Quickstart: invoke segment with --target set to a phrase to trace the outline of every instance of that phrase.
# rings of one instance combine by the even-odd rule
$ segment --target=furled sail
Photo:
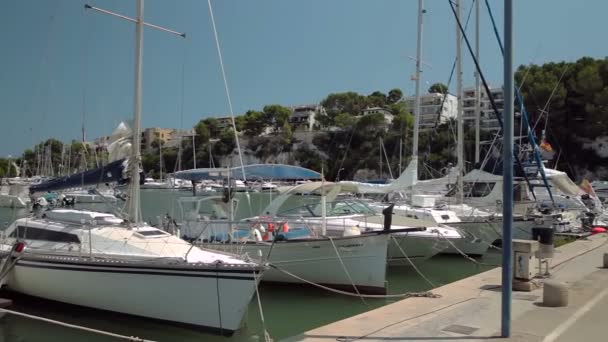
[[[120,160],[114,161],[102,167],[63,177],[56,178],[37,184],[30,185],[30,193],[53,191],[58,190],[77,187],[88,186],[107,183],[117,183],[121,184],[128,181],[128,159],[122,159]]]

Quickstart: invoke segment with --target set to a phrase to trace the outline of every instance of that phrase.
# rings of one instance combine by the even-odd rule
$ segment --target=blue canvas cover
[[[174,174],[174,178],[198,181],[212,179],[225,179],[229,177],[233,179],[262,180],[321,180],[321,174],[312,170],[297,166],[278,164],[253,164],[242,167],[226,168],[208,168],[194,169],[177,172]],[[243,177],[243,168],[245,174]]]

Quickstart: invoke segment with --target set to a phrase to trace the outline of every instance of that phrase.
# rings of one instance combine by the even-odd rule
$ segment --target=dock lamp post
[[[514,107],[514,86],[513,63],[513,0],[504,0],[504,107],[503,116],[504,120],[503,139],[503,216],[502,239],[502,277],[501,336],[504,338],[510,337],[511,333],[512,276],[513,270],[512,243],[513,205],[513,175]]]

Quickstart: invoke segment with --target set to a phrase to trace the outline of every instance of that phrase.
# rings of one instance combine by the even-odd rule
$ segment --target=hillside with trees
[[[574,179],[591,178],[608,178],[608,139],[608,58],[600,59],[585,57],[573,62],[547,63],[543,65],[534,65],[520,66],[515,74],[516,82],[520,84],[525,106],[531,118],[531,123],[536,126],[535,131],[537,138],[545,131],[547,140],[556,152],[555,161],[558,169],[568,172]]]
[[[312,133],[313,138],[304,141],[295,124],[290,122],[292,109],[276,104],[267,105],[260,110],[250,110],[236,118],[234,123],[245,159],[260,162],[284,162],[324,171],[327,179],[354,179],[362,169],[367,178],[389,177],[391,172],[394,178],[406,166],[412,151],[413,115],[403,100],[405,94],[396,88],[387,92],[375,91],[367,95],[354,92],[331,93],[319,103],[326,111],[315,116],[317,129]],[[515,78],[520,87],[535,135],[539,141],[543,135],[556,152],[551,164],[568,173],[576,180],[608,177],[608,59],[596,59],[585,57],[575,62],[565,62],[520,66],[517,70]],[[216,118],[204,118],[193,127],[196,134],[194,141],[183,139],[181,169],[194,167],[193,154],[195,150],[198,167],[226,166],[227,160],[236,155],[236,142],[232,125],[221,125]],[[104,152],[92,150],[76,140],[66,144],[54,139],[50,139],[27,151],[22,156],[32,173],[43,163],[40,151],[50,151],[50,166],[55,174],[75,171],[85,167],[93,167],[104,160]],[[455,162],[455,120],[448,120],[429,131],[421,132],[419,141],[421,178],[437,177],[447,164]],[[164,172],[172,172],[178,168],[178,147],[167,147],[156,141],[152,144],[154,151],[142,156],[143,168],[152,176],[158,175],[159,161],[158,148],[162,147]],[[465,159],[472,162],[474,151],[474,133],[472,127],[465,126]],[[427,91],[445,93],[447,85],[435,82]],[[0,158],[0,177],[9,175],[8,163]],[[489,140],[494,136],[489,132],[482,132],[482,140]],[[21,159],[16,159],[17,165],[21,165]]]

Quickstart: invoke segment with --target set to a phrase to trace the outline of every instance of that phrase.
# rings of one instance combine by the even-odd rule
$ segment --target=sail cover
[[[127,181],[127,175],[128,163],[127,159],[122,159],[110,163],[102,167],[68,176],[53,179],[39,184],[30,185],[30,193],[44,192],[77,187],[94,185],[102,183],[123,183]]]
[[[186,170],[174,173],[175,178],[194,181],[198,181],[210,179],[225,179],[229,177],[233,179],[262,180],[312,180],[321,179],[321,174],[312,170],[297,166],[278,164],[254,164],[252,165],[246,165],[242,167],[226,168],[206,168]]]

